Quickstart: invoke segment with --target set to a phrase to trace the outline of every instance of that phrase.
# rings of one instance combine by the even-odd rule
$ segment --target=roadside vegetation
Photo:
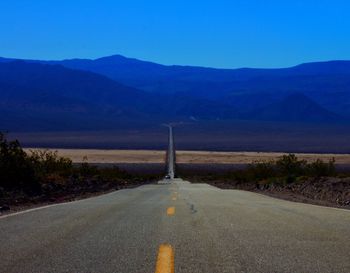
[[[249,164],[247,168],[243,170],[238,170],[224,175],[224,179],[233,179],[242,183],[249,182],[254,182],[264,185],[275,184],[286,185],[297,181],[301,181],[305,178],[310,177],[336,176],[335,160],[333,158],[327,162],[317,159],[316,161],[309,163],[304,160],[300,160],[293,154],[289,154],[287,155],[283,155],[279,160],[265,161],[256,161],[251,164]]]
[[[290,184],[297,181],[301,181],[305,178],[314,177],[335,176],[339,175],[336,170],[334,158],[328,161],[328,162],[318,159],[313,162],[309,163],[305,160],[300,160],[293,154],[282,155],[278,160],[262,161],[254,161],[245,168],[236,170],[219,173],[204,173],[204,178],[209,179],[214,179],[218,178],[223,181],[229,180],[230,181],[235,181],[239,183],[256,183],[270,185],[274,184],[285,185]],[[189,172],[184,174],[186,176],[195,176],[199,174]]]
[[[296,201],[300,201],[318,204],[345,207],[350,207],[350,173],[337,171],[334,158],[326,162],[318,159],[313,162],[308,162],[304,160],[300,160],[293,154],[287,154],[276,160],[266,161],[255,161],[244,168],[225,172],[220,172],[202,173],[187,171],[179,175],[192,181],[209,183],[218,187],[223,188],[242,189],[251,191],[260,192],[274,196]]]
[[[23,206],[72,200],[114,190],[137,186],[146,183],[150,183],[160,179],[161,174],[149,174],[142,172],[125,171],[115,167],[97,167],[87,163],[87,158],[82,164],[73,164],[69,158],[60,157],[57,152],[45,150],[38,150],[25,152],[17,140],[9,141],[4,134],[0,133],[0,212]],[[209,172],[204,169],[200,171],[182,170],[179,165],[177,169],[179,176],[192,182],[205,182],[221,188],[240,189],[258,192],[290,200],[326,205],[350,208],[350,173],[337,171],[335,160],[323,161],[318,159],[313,162],[298,159],[294,154],[287,154],[276,160],[268,161],[256,161],[243,168],[229,171],[213,171]]]
[[[28,153],[24,152],[18,140],[9,141],[3,133],[0,133],[0,211],[8,210],[13,206],[27,204],[49,202],[54,202],[74,199],[78,197],[92,195],[98,192],[102,192],[136,186],[159,179],[159,175],[144,175],[128,173],[116,167],[102,168],[90,165],[86,162],[75,166],[69,158],[60,157],[56,152],[46,150],[44,151],[31,151]]]

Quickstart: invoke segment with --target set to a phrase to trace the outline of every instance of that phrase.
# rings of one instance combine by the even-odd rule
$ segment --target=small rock
[[[3,205],[1,206],[0,207],[0,212],[2,212],[10,210],[10,207],[7,205]]]

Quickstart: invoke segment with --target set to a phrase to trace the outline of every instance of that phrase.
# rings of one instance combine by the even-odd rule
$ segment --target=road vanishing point
[[[250,192],[235,190],[224,190],[205,184],[195,184],[173,177],[165,183],[151,184],[132,189],[120,190],[88,199],[38,208],[0,217],[0,272],[9,273],[53,273],[57,272],[92,273],[217,273],[254,272],[275,273],[287,272],[294,273],[350,273],[350,211],[346,210],[285,201]],[[171,128],[168,140],[173,139]]]
[[[175,175],[175,166],[176,162],[175,151],[174,143],[173,128],[171,125],[167,125],[168,129],[169,127],[169,132],[168,137],[169,135],[168,143],[168,147],[166,155],[166,160],[167,174],[170,179],[174,179]]]

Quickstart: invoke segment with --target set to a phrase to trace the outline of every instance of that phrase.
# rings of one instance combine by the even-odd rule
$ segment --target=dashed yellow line
[[[174,200],[175,199],[176,200],[178,196],[178,193],[176,192],[175,191],[172,195],[172,199]]]
[[[168,207],[167,210],[167,215],[169,216],[173,216],[175,213],[175,207]]]
[[[168,244],[161,244],[159,248],[158,253],[156,267],[155,273],[174,273],[174,252],[172,246]]]

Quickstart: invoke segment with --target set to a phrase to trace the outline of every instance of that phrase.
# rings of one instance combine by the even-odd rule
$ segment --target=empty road
[[[175,166],[176,162],[175,153],[174,141],[173,132],[173,128],[171,125],[167,125],[167,126],[169,129],[168,145],[166,162],[167,166],[167,175],[172,179],[174,179],[175,175]]]
[[[15,215],[0,217],[0,272],[12,273],[33,272],[85,272],[135,273],[160,272],[194,273],[235,272],[299,272],[323,272],[346,273],[350,272],[350,211],[284,201],[249,192],[234,190],[221,190],[206,184],[193,184],[178,179],[169,184],[155,184],[142,186],[134,189],[121,190],[96,197],[74,202],[56,205]]]

